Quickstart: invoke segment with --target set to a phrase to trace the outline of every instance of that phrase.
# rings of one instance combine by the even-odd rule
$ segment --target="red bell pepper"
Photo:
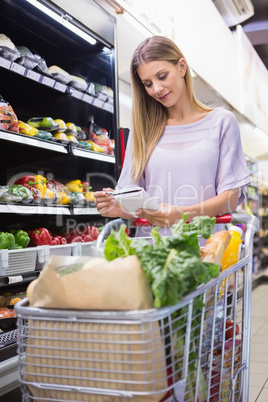
[[[82,190],[84,193],[90,190],[91,188],[92,190],[92,188],[88,182],[84,181],[83,182],[82,180],[81,185]]]
[[[68,239],[68,243],[79,242],[83,242],[83,241],[82,237],[76,234],[74,234]]]
[[[51,243],[52,247],[54,245],[60,245],[60,240],[56,237],[52,237]]]
[[[34,186],[34,185],[38,183],[35,181],[35,177],[32,175],[28,175],[21,177],[17,179],[14,183],[15,184],[23,185],[29,189]]]
[[[83,234],[82,236],[83,242],[92,242],[94,240],[92,236],[91,238],[91,236],[87,234]]]
[[[55,242],[56,241],[60,242],[57,244],[67,244],[67,239],[64,237],[59,235],[55,235],[52,240],[52,242],[55,238]]]
[[[49,232],[46,228],[39,228],[28,232],[29,235],[31,240],[31,243],[37,246],[44,245],[51,245],[52,243],[52,238]]]

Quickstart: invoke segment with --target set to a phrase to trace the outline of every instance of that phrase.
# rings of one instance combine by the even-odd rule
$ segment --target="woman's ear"
[[[184,77],[186,73],[187,69],[187,63],[185,59],[184,58],[180,58],[179,61],[178,66],[179,64],[179,71],[182,77]]]

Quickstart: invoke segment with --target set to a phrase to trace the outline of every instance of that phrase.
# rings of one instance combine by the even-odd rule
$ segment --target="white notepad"
[[[143,188],[139,187],[133,187],[129,188],[120,190],[116,190],[110,194],[126,209],[136,218],[135,211],[139,209],[144,209],[159,210],[159,204],[152,198],[150,196]]]

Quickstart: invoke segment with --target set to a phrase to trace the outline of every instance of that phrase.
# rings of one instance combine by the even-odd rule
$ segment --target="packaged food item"
[[[229,244],[224,254],[221,262],[222,264],[222,270],[226,269],[237,262],[238,262],[240,253],[240,246],[242,242],[241,238],[243,233],[243,230],[239,227],[234,225],[229,228],[229,232],[231,235],[231,239]]]
[[[88,85],[86,81],[86,80],[81,77],[72,75],[70,75],[71,79],[69,85],[76,89],[81,90],[79,91],[84,91],[86,90]]]
[[[29,69],[32,69],[38,65],[38,62],[41,56],[37,57],[26,47],[24,46],[18,46],[16,47],[20,54],[20,57],[15,61],[19,64]]]
[[[70,141],[67,136],[64,132],[57,132],[55,133],[54,133],[52,138],[54,138],[63,142],[64,144],[64,142],[69,143]]]
[[[48,131],[53,131],[58,129],[59,128],[59,124],[57,124],[53,118],[49,117],[33,117],[28,120],[27,123],[28,124],[33,127],[41,130]]]
[[[66,123],[66,135],[72,135],[76,136],[77,134],[76,125],[73,123],[70,122]]]
[[[15,132],[19,132],[18,121],[18,119],[11,105],[3,99],[3,98],[0,94],[0,129],[2,129]]]
[[[59,125],[58,130],[57,128],[57,132],[65,132],[67,129],[66,123],[61,119],[55,119],[55,123]]]
[[[39,130],[36,134],[35,136],[36,138],[45,139],[47,140],[51,138],[52,137],[52,133],[45,131]]]
[[[55,65],[51,65],[53,66],[48,67],[48,71],[53,77],[55,79],[58,81],[63,82],[61,83],[68,84],[71,80],[71,76],[66,71],[59,67]]]
[[[13,42],[4,34],[0,34],[0,56],[1,56],[11,61],[15,61],[20,55],[19,51],[16,48]]]
[[[38,132],[38,129],[35,128],[28,124],[23,122],[24,121],[19,120],[18,124],[19,130],[20,133],[23,134],[31,136],[35,136]]]

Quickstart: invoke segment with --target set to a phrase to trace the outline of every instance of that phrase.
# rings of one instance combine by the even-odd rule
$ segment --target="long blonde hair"
[[[132,165],[131,172],[133,180],[137,181],[142,175],[146,165],[156,145],[163,133],[168,119],[168,112],[166,107],[148,95],[144,86],[140,79],[137,71],[140,66],[151,61],[168,61],[176,65],[180,59],[184,57],[181,51],[173,41],[163,36],[153,36],[143,41],[137,48],[134,53],[131,64],[131,75],[133,94],[132,121],[132,132],[133,136],[132,153]],[[194,94],[192,78],[188,65],[185,76],[186,87],[191,104],[198,110],[211,110],[196,99]]]

